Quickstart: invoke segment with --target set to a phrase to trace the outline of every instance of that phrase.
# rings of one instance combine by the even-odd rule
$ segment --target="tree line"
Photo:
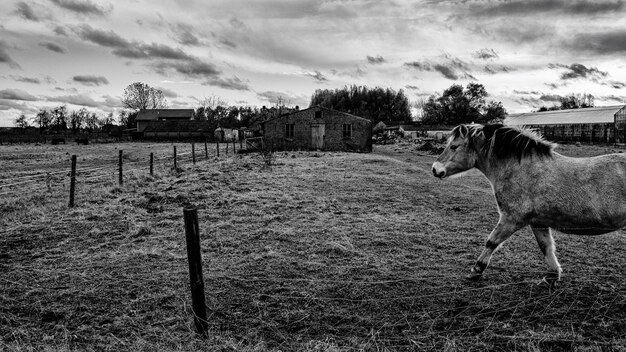
[[[317,89],[311,97],[310,106],[314,106],[318,105],[369,119],[375,122],[382,121],[411,121],[410,103],[402,89],[396,91],[390,88],[383,88],[379,87],[371,88],[364,86],[351,85],[340,89]]]

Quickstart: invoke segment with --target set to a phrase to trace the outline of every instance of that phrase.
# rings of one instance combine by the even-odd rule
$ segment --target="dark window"
[[[352,138],[352,125],[350,124],[343,124],[342,130],[342,134],[343,138]]]
[[[294,138],[294,124],[285,124],[285,138]]]
[[[317,119],[321,119],[322,117],[322,111],[315,111],[315,118]]]

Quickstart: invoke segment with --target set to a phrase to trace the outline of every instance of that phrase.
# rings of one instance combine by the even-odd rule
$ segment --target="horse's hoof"
[[[472,272],[465,277],[467,280],[476,281],[480,279],[482,277],[482,273],[480,273],[474,272],[472,269]]]
[[[558,277],[550,276],[545,276],[537,285],[543,286],[547,286],[551,289],[555,289],[559,287],[560,285],[560,281]]]

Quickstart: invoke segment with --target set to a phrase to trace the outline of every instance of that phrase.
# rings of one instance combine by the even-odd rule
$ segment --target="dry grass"
[[[198,149],[198,164],[192,166],[188,153],[179,162],[180,170],[171,170],[171,144],[129,144],[125,145],[1,147],[2,176],[14,183],[38,172],[58,172],[48,188],[43,177],[32,177],[33,182],[0,189],[0,312],[0,350],[140,350],[211,350],[254,351],[281,350],[327,351],[466,350],[509,350],[532,351],[559,350],[597,351],[626,349],[624,258],[624,235],[614,234],[593,238],[561,235],[556,240],[565,275],[564,285],[554,291],[537,284],[545,267],[531,233],[524,229],[497,253],[484,280],[474,283],[462,279],[479,253],[497,215],[487,182],[475,172],[464,178],[442,182],[429,175],[433,158],[406,145],[379,147],[371,154],[275,152],[270,169],[259,154],[215,158],[213,145],[208,162]],[[191,320],[182,208],[188,204],[198,205],[210,330],[208,339],[196,338]],[[79,169],[104,168],[78,174],[76,208],[67,209],[69,154],[79,153]],[[117,186],[117,147],[125,150],[125,186]],[[606,152],[600,147],[563,146],[562,153],[582,155]],[[154,177],[147,175],[147,156],[151,150],[160,158]],[[179,145],[178,154],[188,152],[191,147]]]

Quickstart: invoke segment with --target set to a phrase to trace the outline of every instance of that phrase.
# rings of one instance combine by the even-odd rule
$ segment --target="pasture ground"
[[[435,157],[415,150],[413,144],[375,146],[374,153],[277,152],[271,166],[258,154],[216,156],[212,145],[208,161],[200,149],[196,166],[190,162],[188,146],[179,145],[179,170],[171,169],[171,144],[124,144],[80,146],[0,146],[0,351],[73,350],[348,351],[445,350],[593,351],[626,350],[626,285],[624,272],[626,243],[622,232],[596,237],[557,235],[557,252],[565,273],[562,285],[554,290],[538,284],[546,269],[531,231],[521,230],[496,253],[483,280],[471,283],[463,279],[482,249],[486,237],[498,219],[489,185],[477,171],[459,179],[441,181],[431,176],[430,166]],[[210,332],[208,338],[197,338],[192,325],[182,210],[188,204],[198,205]],[[75,208],[67,209],[69,157],[78,154],[78,178]],[[611,152],[615,147],[560,146],[562,154],[580,156]],[[117,149],[124,149],[125,179],[123,187],[117,186]],[[153,150],[158,160],[154,177],[147,173],[147,155]]]

